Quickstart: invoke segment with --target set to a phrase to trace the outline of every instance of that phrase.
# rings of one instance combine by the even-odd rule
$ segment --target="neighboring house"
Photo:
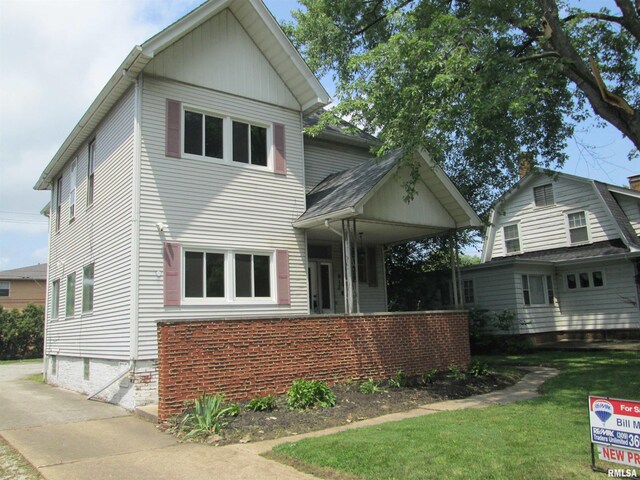
[[[617,331],[625,335],[638,334],[640,326],[639,277],[640,247],[640,176],[630,178],[630,189],[568,174],[533,170],[497,202],[491,213],[482,256],[482,264],[464,269],[462,273],[465,306],[483,308],[498,312],[509,310],[517,315],[516,333],[535,334],[541,340],[574,336],[599,336]]]
[[[330,102],[330,98],[264,6],[259,0],[210,0],[130,52],[45,169],[34,188],[51,191],[49,281],[45,349],[48,382],[89,393],[130,408],[157,400],[157,321],[297,316],[323,313],[387,311],[383,251],[384,245],[480,225],[479,219],[439,167],[432,164],[424,151],[415,155],[420,167],[416,198],[409,204],[402,200],[409,172],[400,166],[401,151],[373,160],[368,151],[378,140],[364,133],[350,134],[342,126],[332,127],[313,139],[303,135],[304,125],[318,121],[314,113]]]
[[[45,305],[46,300],[47,270],[47,264],[38,264],[30,266],[0,272],[0,305],[6,310],[15,308],[21,310],[28,304]]]

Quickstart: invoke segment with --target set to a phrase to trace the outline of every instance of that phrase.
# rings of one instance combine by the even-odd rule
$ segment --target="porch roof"
[[[404,186],[411,174],[410,169],[402,165],[403,151],[397,150],[379,158],[374,158],[353,168],[330,175],[307,194],[307,210],[292,224],[296,227],[309,229],[313,237],[331,236],[326,226],[337,227],[337,222],[346,219],[357,219],[360,231],[366,234],[369,241],[380,243],[392,243],[436,235],[455,229],[481,226],[481,220],[439,166],[433,163],[425,151],[417,151],[413,159],[420,175],[416,183],[417,193],[410,202],[403,201],[406,194]]]

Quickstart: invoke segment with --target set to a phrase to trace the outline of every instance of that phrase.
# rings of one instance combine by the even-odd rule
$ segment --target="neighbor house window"
[[[8,297],[10,293],[10,281],[0,281],[0,297]]]
[[[576,289],[577,287],[577,282],[576,275],[574,274],[569,274],[566,276],[567,280],[567,288],[571,290]]]
[[[94,264],[86,265],[83,270],[82,297],[82,313],[92,312],[93,308],[94,280]]]
[[[51,318],[58,318],[59,313],[60,291],[60,280],[54,280],[52,286],[52,295],[51,314]]]
[[[184,285],[186,298],[225,298],[225,255],[221,253],[193,252],[187,251],[185,254],[185,280]]]
[[[266,255],[242,254],[235,254],[234,258],[235,266],[235,297],[263,298],[271,296],[271,277],[270,256]]]
[[[223,139],[224,123],[222,118],[188,110],[184,110],[184,152],[188,154],[223,159]]]
[[[594,288],[603,287],[604,285],[604,276],[602,271],[598,270],[598,271],[571,273],[566,275],[567,287],[570,290],[583,289],[594,287]]]
[[[56,200],[55,204],[56,212],[56,231],[60,231],[61,217],[62,193],[63,178],[60,176],[57,181],[56,186]]]
[[[66,292],[66,306],[65,315],[68,317],[74,315],[75,311],[75,273],[67,275]]]
[[[365,248],[357,248],[358,272],[358,281],[361,283],[368,283],[367,276],[367,257]]]
[[[511,253],[520,252],[519,229],[518,224],[514,224],[505,226],[503,230],[505,242],[506,252]]]
[[[586,211],[581,211],[579,212],[570,213],[567,215],[569,230],[570,240],[571,244],[586,242],[589,238],[588,233],[586,215]]]
[[[474,286],[473,280],[464,280],[463,285],[464,303],[468,304],[472,304],[475,303]]]
[[[233,161],[243,163],[262,166],[267,166],[267,128],[237,121],[233,121],[233,126],[232,130],[233,134]]]
[[[96,145],[95,140],[89,143],[88,150],[88,160],[87,183],[87,205],[91,205],[93,203],[94,191],[94,180],[95,158]]]
[[[540,275],[522,275],[522,287],[524,302],[525,305],[538,305],[553,304],[553,290],[550,276]]]
[[[71,164],[70,182],[69,201],[69,217],[70,221],[74,219],[75,215],[76,190],[77,174],[77,158]]]
[[[553,193],[552,184],[547,184],[533,188],[535,205],[538,207],[552,205],[554,204],[554,200]]]
[[[604,284],[603,274],[602,271],[593,271],[592,274],[593,286],[596,287],[602,287]]]

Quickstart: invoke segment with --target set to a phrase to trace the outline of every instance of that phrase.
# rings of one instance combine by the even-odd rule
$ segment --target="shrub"
[[[263,411],[273,411],[276,407],[276,398],[272,395],[266,395],[268,396],[256,397],[254,398],[244,407],[248,410],[256,412]]]
[[[501,312],[492,312],[480,309],[472,309],[469,315],[469,334],[472,354],[489,354],[494,353],[505,354],[517,354],[528,353],[533,350],[533,344],[529,338],[518,334],[518,319],[516,313],[510,310],[505,310]],[[526,321],[519,324],[526,325]]]
[[[435,368],[427,370],[423,373],[420,379],[422,384],[429,384],[433,383],[438,372],[439,371]]]
[[[39,305],[28,304],[21,312],[16,309],[6,310],[0,305],[0,359],[14,359],[35,358],[42,357],[43,349],[44,307]]]
[[[389,381],[389,385],[394,388],[403,388],[407,386],[408,382],[408,378],[406,374],[401,370],[399,370]]]
[[[466,374],[460,370],[460,369],[453,365],[448,366],[448,372],[447,376],[455,380],[465,380],[466,378]]]
[[[489,374],[489,369],[488,365],[479,361],[476,361],[472,362],[469,368],[469,373],[474,376],[478,377],[479,376],[485,376]]]
[[[324,408],[335,406],[336,402],[336,396],[327,385],[326,382],[302,380],[295,380],[287,393],[287,404],[292,409],[299,409],[303,410],[318,405]]]
[[[224,417],[236,416],[240,408],[236,405],[224,405],[224,394],[221,393],[213,395],[203,393],[200,397],[196,398],[192,407],[185,412],[178,428],[179,432],[183,433],[185,438],[200,436],[207,436],[213,433],[219,433],[220,429],[228,423],[224,421]]]
[[[364,394],[369,394],[378,393],[382,391],[379,385],[379,382],[374,381],[371,377],[369,379],[361,383],[359,387],[359,391]]]

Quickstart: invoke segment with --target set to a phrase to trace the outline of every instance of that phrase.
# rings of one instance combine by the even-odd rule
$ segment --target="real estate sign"
[[[601,460],[634,466],[640,466],[640,402],[627,400],[589,396],[591,442],[598,444],[599,455]]]

